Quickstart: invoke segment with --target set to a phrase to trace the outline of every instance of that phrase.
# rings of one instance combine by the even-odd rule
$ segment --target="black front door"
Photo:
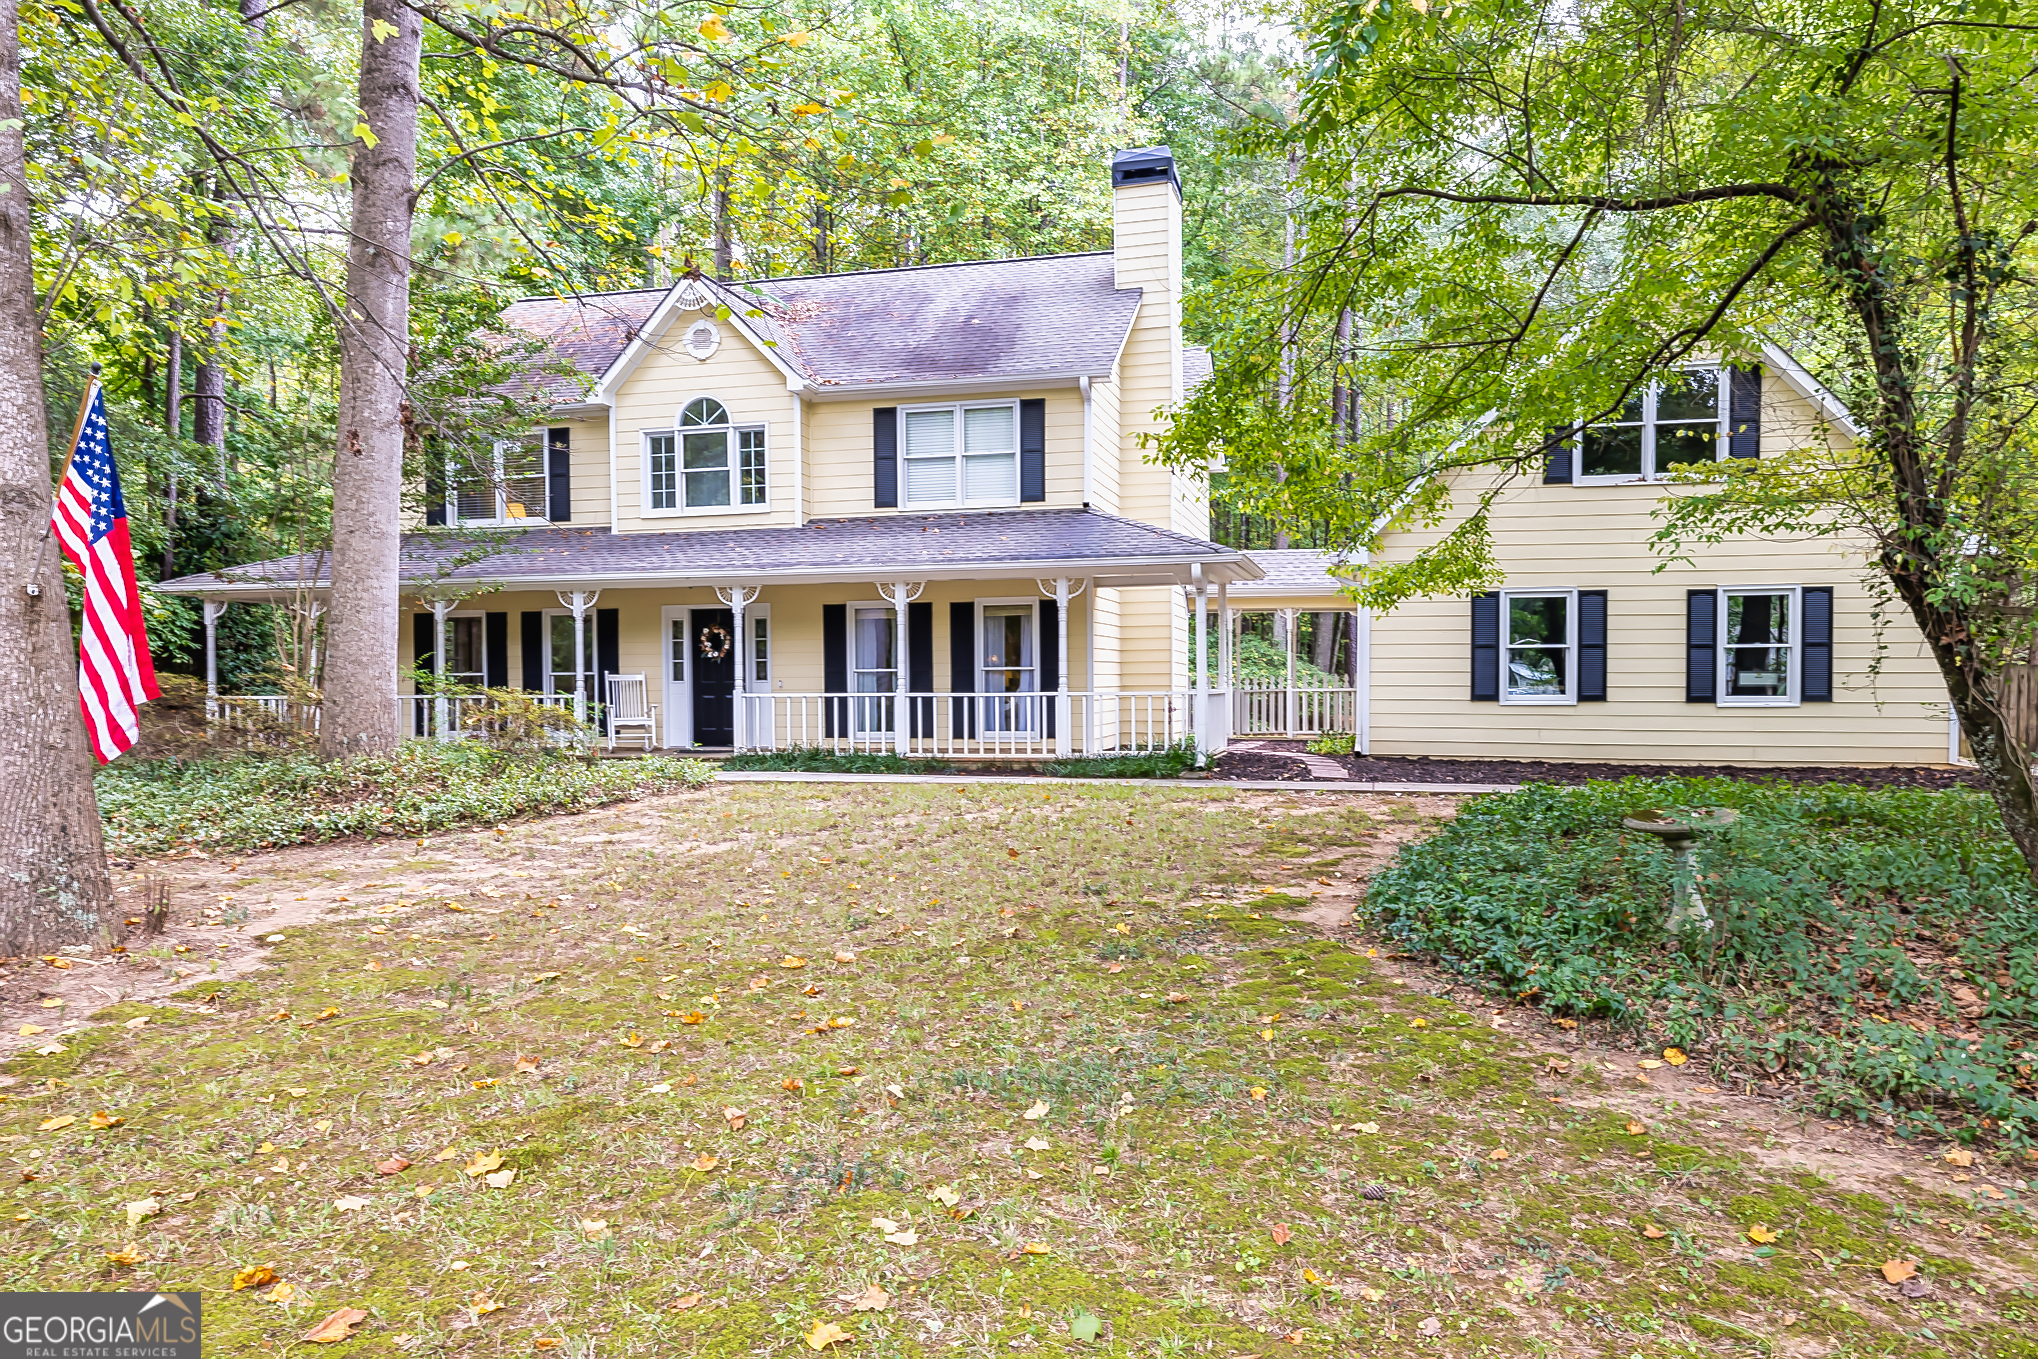
[[[737,655],[732,610],[694,609],[691,613],[690,636],[693,670],[693,737],[696,745],[714,747],[733,744],[733,704]]]

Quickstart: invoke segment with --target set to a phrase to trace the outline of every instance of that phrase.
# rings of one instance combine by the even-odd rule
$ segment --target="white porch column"
[[[590,676],[587,661],[586,616],[595,606],[601,591],[576,591],[572,592],[555,592],[560,604],[571,612],[574,622],[575,679],[574,684],[574,714],[577,721],[583,723],[587,720],[588,693]],[[549,636],[544,644],[549,648]]]
[[[1036,581],[1042,594],[1052,596],[1057,604],[1058,652],[1056,696],[1054,700],[1056,754],[1062,758],[1068,757],[1073,749],[1072,710],[1068,677],[1072,660],[1069,650],[1069,609],[1072,601],[1083,594],[1091,582],[1087,579],[1077,582],[1063,576],[1052,581]],[[1085,750],[1092,749],[1094,742],[1086,737]],[[1094,709],[1094,693],[1089,701]],[[1093,670],[1094,661],[1092,656],[1089,660]]]
[[[1194,728],[1198,767],[1205,765],[1212,742],[1209,736],[1210,671],[1207,642],[1209,584],[1200,561],[1191,564],[1195,613],[1193,635],[1196,654],[1195,680],[1196,690]]]
[[[217,692],[217,622],[227,605],[227,601],[208,598],[203,601],[203,618],[205,647],[206,713],[209,722],[218,718]]]
[[[910,691],[907,618],[909,604],[918,599],[924,588],[924,582],[895,581],[878,585],[880,596],[893,607],[895,618],[895,660],[897,680],[894,693],[894,750],[902,757],[909,755],[911,748],[911,707],[908,695]]]
[[[750,650],[746,630],[746,608],[760,597],[760,587],[735,586],[716,586],[717,597],[732,609],[732,622],[735,678],[732,705],[732,747],[740,752],[750,746],[747,716],[748,655]]]
[[[1297,699],[1297,632],[1300,610],[1290,608],[1279,611],[1284,621],[1286,670],[1284,704],[1284,728],[1286,736],[1293,737],[1298,724]]]
[[[443,741],[453,739],[449,729],[448,699],[443,689],[443,681],[446,674],[446,617],[458,605],[458,598],[432,599],[430,606],[434,621],[433,675],[442,682],[433,699],[433,722],[436,739]]]
[[[1218,687],[1228,693],[1232,686],[1232,633],[1234,625],[1232,612],[1228,600],[1228,582],[1220,582],[1218,589],[1219,630],[1218,643]]]

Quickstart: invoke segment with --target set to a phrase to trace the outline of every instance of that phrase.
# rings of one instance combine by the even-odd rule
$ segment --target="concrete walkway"
[[[1189,778],[1149,779],[1061,778],[1031,775],[838,773],[785,771],[721,771],[717,777],[721,783],[798,783],[1022,785],[1114,786],[1160,788],[1214,788],[1277,791],[1423,794],[1481,794],[1519,791],[1519,784],[1465,784],[1335,780],[1234,780]]]

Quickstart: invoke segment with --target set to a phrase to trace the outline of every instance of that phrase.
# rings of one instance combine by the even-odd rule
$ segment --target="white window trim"
[[[582,658],[587,668],[582,673],[588,678],[591,703],[605,702],[605,696],[599,693],[598,621],[595,610],[589,609],[585,615],[584,653]],[[545,620],[540,640],[542,672],[545,695],[556,694],[550,651],[551,621],[554,617],[572,618],[572,610],[562,608],[548,608],[541,611]]]
[[[640,518],[650,519],[752,515],[770,512],[773,479],[770,473],[771,449],[769,422],[759,421],[738,423],[732,418],[724,425],[683,427],[679,419],[689,405],[702,398],[717,402],[727,416],[731,410],[729,403],[710,393],[692,395],[680,404],[669,427],[640,431]],[[732,501],[741,496],[741,434],[754,431],[763,438],[764,500],[755,504],[733,503],[727,506],[688,507],[685,503],[685,473],[683,465],[677,468],[675,492],[681,503],[675,508],[652,508],[650,441],[656,437],[671,437],[674,441],[674,456],[683,463],[680,441],[684,432],[688,430],[726,430],[730,436],[729,475]]]
[[[1642,469],[1640,474],[1587,475],[1583,473],[1584,435],[1583,429],[1570,440],[1573,463],[1573,483],[1579,485],[1616,485],[1660,482],[1664,478],[1655,461],[1655,435],[1657,424],[1657,401],[1661,386],[1660,380],[1652,380],[1643,394],[1642,445]],[[1711,371],[1719,374],[1719,402],[1714,461],[1724,461],[1728,456],[1726,441],[1731,429],[1731,373],[1725,364],[1692,363],[1680,366],[1679,372]]]
[[[1750,707],[1793,708],[1801,706],[1801,697],[1804,644],[1802,633],[1802,587],[1797,585],[1734,585],[1721,587],[1716,591],[1715,620],[1715,704],[1719,707]],[[1728,643],[1727,638],[1727,597],[1731,594],[1785,594],[1789,597],[1786,646],[1790,654],[1788,695],[1781,697],[1751,696],[1730,696],[1727,692]]]
[[[481,659],[483,668],[481,672],[483,686],[487,683],[486,667],[487,655],[486,612],[479,610],[455,610],[447,613],[445,634],[448,640],[448,660],[450,660],[450,643],[453,631],[454,620],[471,618],[480,620],[481,632]],[[449,677],[462,672],[455,672],[445,668],[440,674]],[[507,682],[505,677],[500,682]],[[470,674],[477,672],[463,672]]]
[[[1010,399],[922,404],[899,407],[897,461],[898,500],[900,510],[1009,507],[1021,505],[1023,475],[1019,399]],[[965,410],[1007,408],[1012,412],[1013,448],[1013,492],[1010,498],[972,500],[961,496],[964,485],[964,415]],[[908,415],[945,410],[952,413],[954,424],[954,460],[958,498],[944,501],[914,501],[909,498],[905,428]]]
[[[1501,704],[1513,706],[1575,706],[1578,702],[1578,668],[1579,662],[1577,589],[1570,587],[1529,588],[1519,587],[1499,590],[1498,643],[1498,699]],[[1509,625],[1510,601],[1514,598],[1545,598],[1560,597],[1566,599],[1566,692],[1560,696],[1510,696],[1509,689]]]
[[[664,706],[662,711],[664,744],[668,747],[688,747],[692,745],[692,701],[694,670],[691,658],[686,656],[683,645],[681,653],[685,664],[684,678],[676,680],[672,677],[673,649],[672,624],[675,619],[683,623],[683,636],[690,637],[692,605],[663,605],[660,616],[661,678]]]
[[[1040,609],[1041,600],[1036,596],[979,598],[974,601],[974,642],[975,670],[971,677],[971,687],[980,706],[1002,695],[986,694],[982,688],[985,665],[984,624],[986,607],[1029,606],[1033,630],[1034,658],[1032,669],[1036,689],[1022,693],[1050,692],[1040,689],[1042,643]],[[1027,725],[999,729],[998,737],[1037,734],[1042,724],[1037,720]],[[1042,701],[1018,705],[1021,712],[1036,718],[1041,717]],[[981,726],[986,715],[980,707],[977,720]]]
[[[782,682],[777,677],[775,628],[771,627],[771,604],[764,602],[752,602],[744,611],[744,629],[748,635],[745,640],[741,661],[745,693],[767,693],[774,687],[782,687]],[[757,618],[766,622],[766,654],[767,676],[761,681],[754,674],[754,631]]]
[[[459,496],[457,480],[449,473],[446,478],[445,520],[448,527],[522,527],[549,524],[550,476],[550,450],[549,428],[539,433],[539,478],[544,484],[544,514],[512,518],[507,515],[508,496],[503,467],[503,455],[506,448],[520,442],[516,440],[496,440],[492,445],[496,514],[491,518],[465,518],[458,514]]]
[[[880,610],[891,615],[890,624],[897,629],[897,609],[886,600],[849,600],[845,604],[847,663],[851,733],[860,737],[891,736],[897,726],[877,727],[864,725],[865,715],[879,709],[865,704],[872,699],[893,699],[894,724],[899,710],[896,701],[904,691],[908,683],[906,667],[894,667],[895,689],[889,693],[862,694],[856,688],[856,677],[860,668],[857,663],[857,613],[865,609]]]

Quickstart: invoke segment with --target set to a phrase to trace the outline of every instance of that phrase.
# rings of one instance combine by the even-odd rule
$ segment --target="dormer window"
[[[1723,371],[1714,367],[1687,370],[1668,380],[1655,382],[1631,400],[1614,421],[1586,428],[1578,445],[1577,481],[1588,484],[1659,478],[1674,465],[1716,461],[1726,454],[1727,404]]]
[[[760,508],[767,506],[765,426],[759,425],[734,426],[727,408],[715,398],[703,397],[690,401],[681,411],[676,431],[646,434],[646,504],[648,513],[708,513]]]

